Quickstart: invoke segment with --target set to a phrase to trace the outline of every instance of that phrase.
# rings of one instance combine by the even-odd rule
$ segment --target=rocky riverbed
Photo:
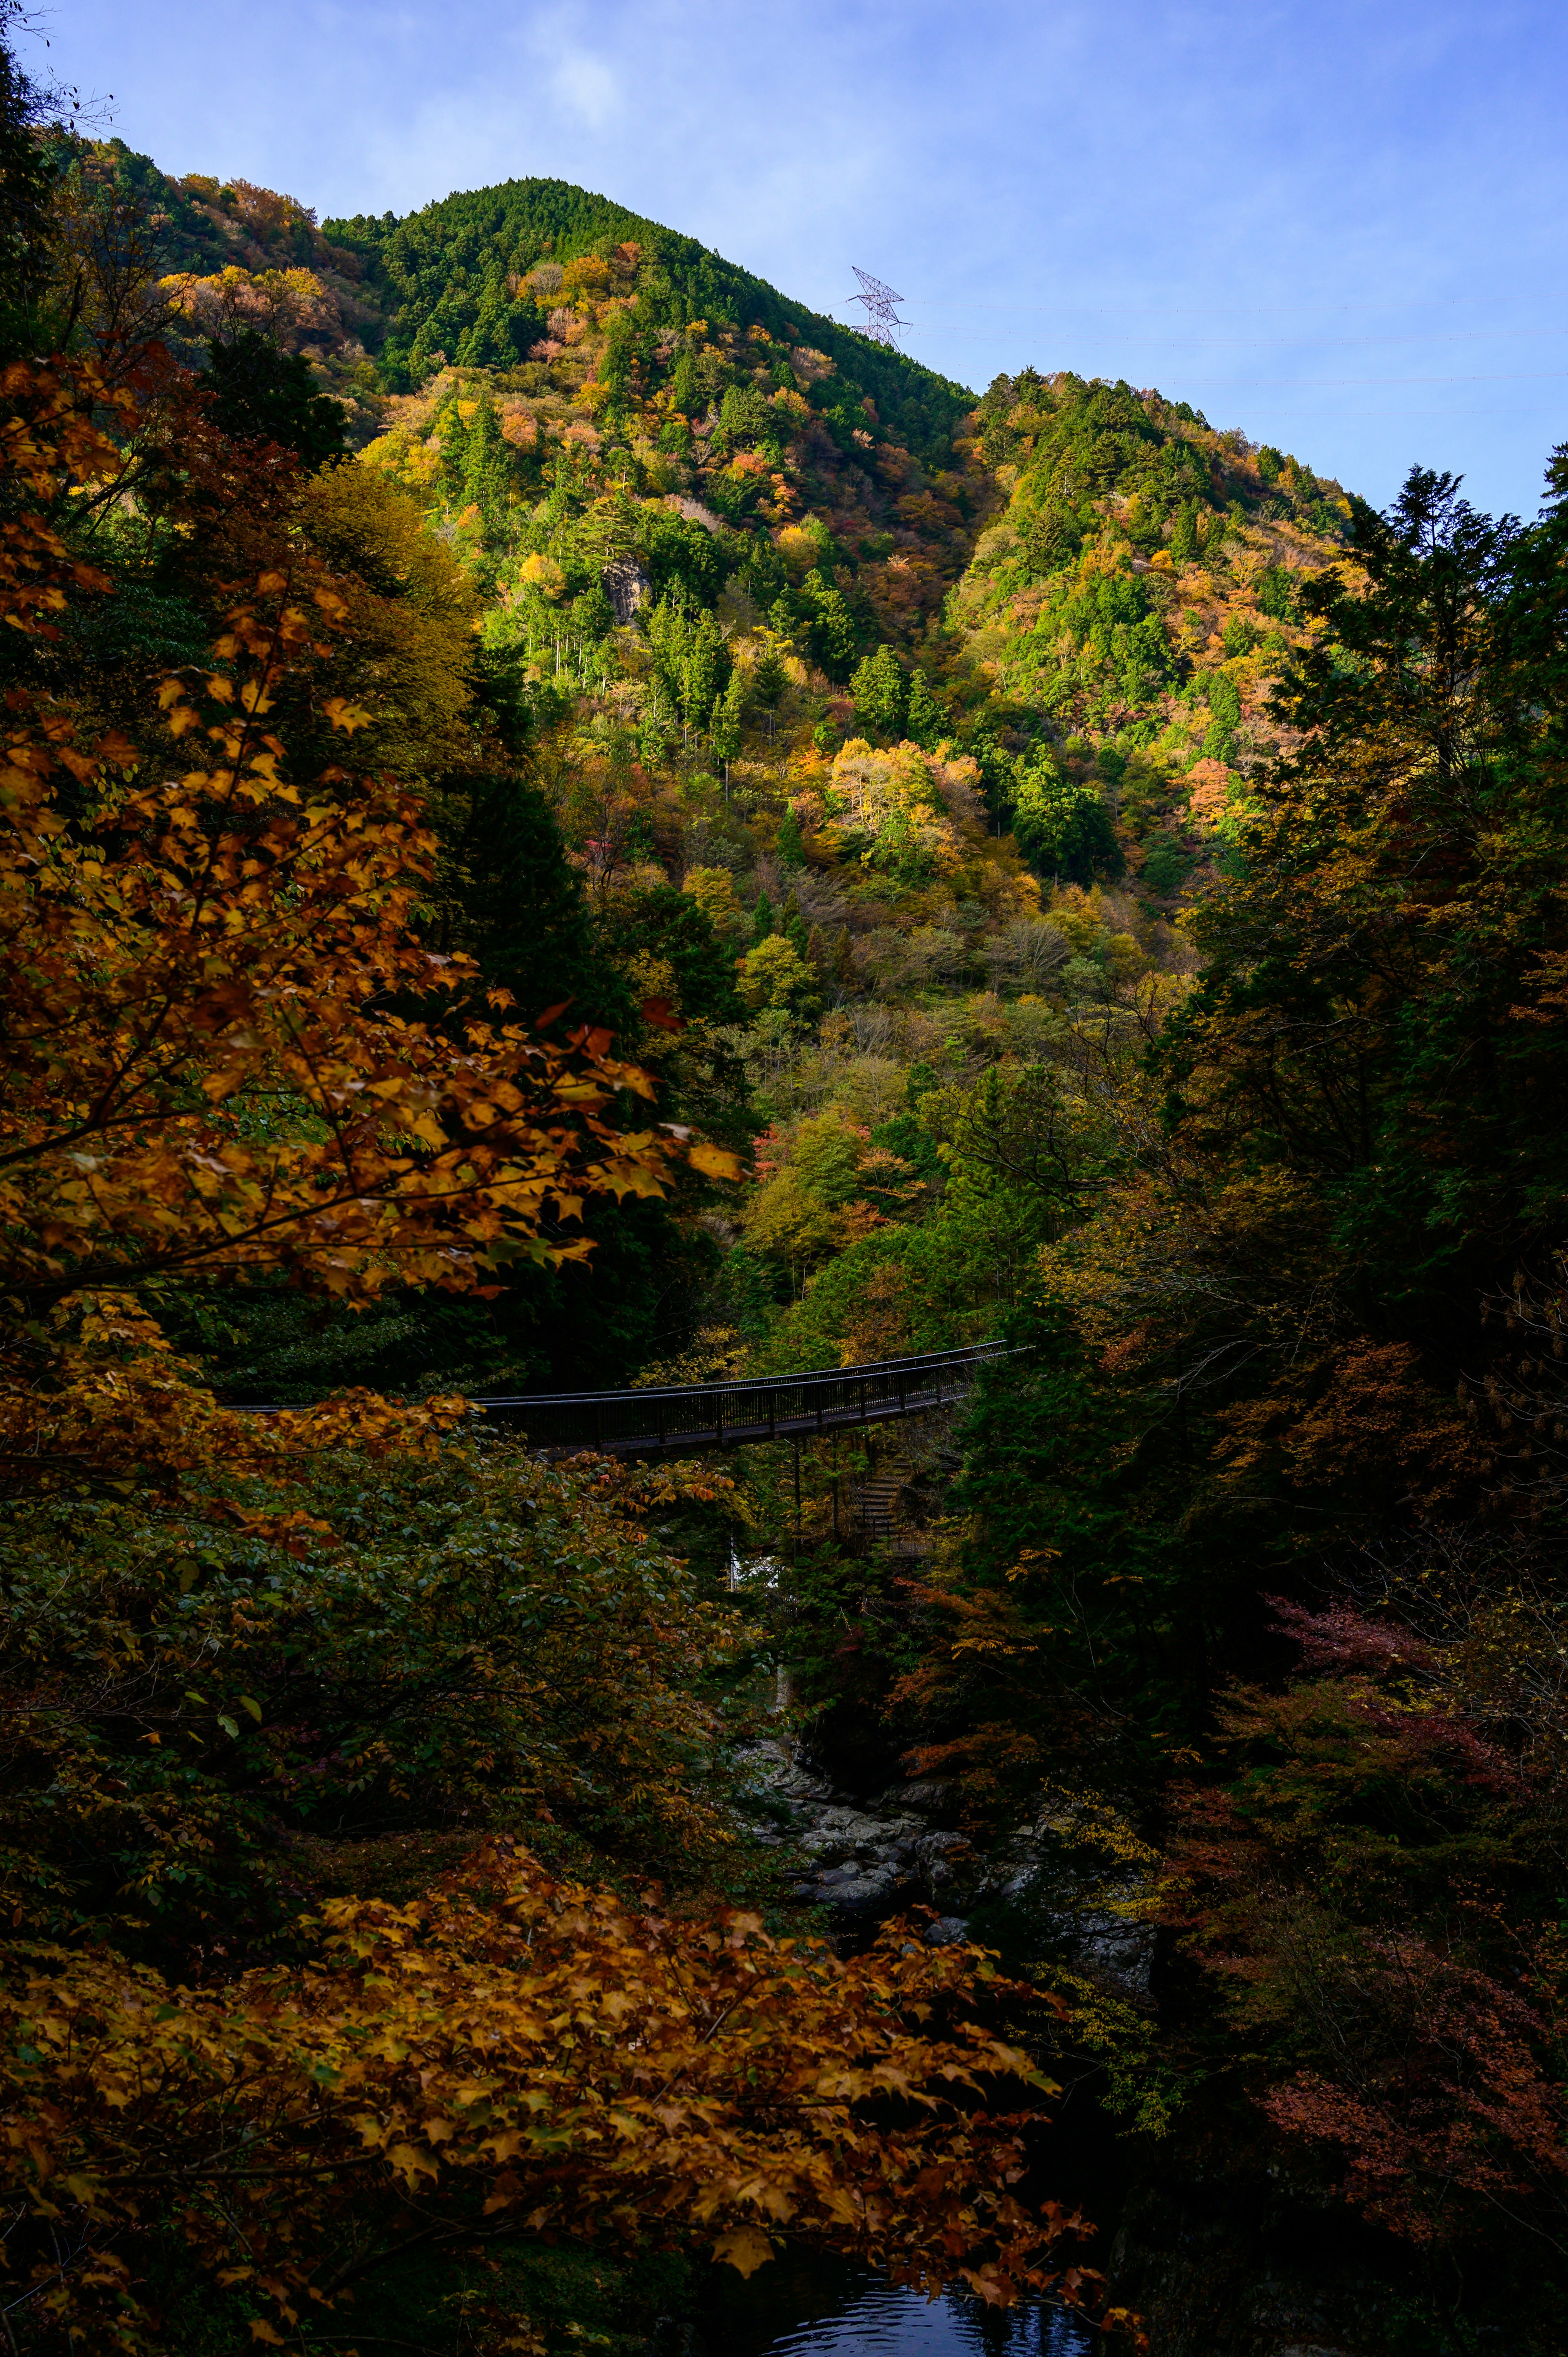
[[[938,1910],[924,1936],[934,1945],[968,1938],[972,1918],[999,1902],[1027,1907],[1038,1930],[1077,1971],[1124,2000],[1147,2004],[1155,1941],[1153,1926],[1078,1902],[1060,1874],[1059,1853],[1045,1818],[1016,1825],[978,1848],[960,1828],[957,1786],[944,1778],[901,1782],[868,1798],[836,1790],[831,1779],[779,1739],[758,1744],[747,1754],[755,1811],[766,1826],[762,1838],[795,1851],[805,1863],[792,1893],[829,1910],[836,1932],[849,1939],[891,1916],[925,1904]]]
[[[1368,2227],[1310,2175],[1297,2180],[1263,2142],[1216,2150],[1198,2107],[1164,2141],[1125,2136],[1093,2109],[1060,2126],[1061,2158],[1080,2179],[1070,2190],[1105,2230],[1101,2257],[1112,2297],[1143,2313],[1154,2357],[1451,2357],[1509,2348],[1509,2295],[1501,2285],[1451,2327],[1418,2254]],[[972,1937],[988,1945],[1001,1916],[1019,1917],[1070,1971],[1139,2010],[1154,2008],[1155,1927],[1099,1905],[1064,1872],[1059,1822],[1018,1823],[979,1846],[962,1832],[957,1786],[937,1777],[854,1793],[783,1739],[757,1744],[747,1756],[752,1822],[799,1867],[793,1894],[826,1910],[836,1940],[851,1949],[893,1915],[934,1910],[923,1935],[934,1945]],[[805,2335],[800,2347],[834,2349],[832,2312],[824,2311],[821,2343]],[[897,2335],[865,2344],[901,2352]]]

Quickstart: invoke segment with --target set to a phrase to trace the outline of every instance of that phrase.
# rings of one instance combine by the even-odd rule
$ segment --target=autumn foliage
[[[784,2232],[816,2237],[929,2287],[961,2277],[995,2300],[1058,2277],[1051,2247],[1071,2221],[1020,2201],[1024,2135],[1045,2083],[998,2029],[969,1955],[893,1936],[853,1965],[689,1895],[729,1873],[737,1838],[710,1760],[725,1732],[693,1682],[737,1640],[645,1531],[648,1506],[711,1484],[596,1484],[460,1448],[461,1399],[400,1407],[364,1394],[258,1419],[219,1405],[157,1321],[169,1289],[286,1279],[326,1298],[363,1305],[389,1287],[483,1293],[514,1263],[556,1265],[592,1250],[580,1222],[596,1200],[658,1195],[678,1166],[731,1174],[736,1159],[649,1115],[657,1084],[593,1027],[528,1029],[425,925],[438,845],[417,788],[356,760],[376,716],[340,685],[364,589],[310,545],[289,468],[226,457],[177,376],[54,361],[5,372],[5,619],[28,650],[8,696],[0,922],[5,1482],[33,1518],[6,1559],[18,1632],[7,1654],[5,2144],[21,2327],[34,2346],[166,2347],[160,2270],[274,2345],[403,2245],[507,2235],[688,2238],[749,2269]],[[149,710],[107,728],[55,663],[82,602],[113,593],[62,530],[73,502],[112,502],[161,433],[164,473],[191,461],[172,507],[231,545],[208,584],[218,623],[207,660],[153,679]],[[671,1868],[689,1896],[632,1903],[547,1870],[516,1838],[531,1824],[564,1856]],[[424,1814],[431,1874],[412,1903],[329,1895],[360,1865],[388,1871],[384,1826]]]
[[[795,2239],[992,2299],[1073,2291],[1071,2220],[1038,2206],[1040,2068],[1133,2131],[1129,2173],[1157,2196],[1123,2249],[1153,2281],[1156,2337],[1204,2330],[1138,2254],[1165,2197],[1235,2255],[1250,2207],[1302,2244],[1338,2233],[1413,2290],[1387,2338],[1469,2348],[1488,2269],[1520,2347],[1555,2352],[1566,2190],[1563,1578],[1568,456],[1536,523],[1478,515],[1452,479],[1415,469],[1387,514],[1182,403],[1064,371],[1001,376],[979,400],[585,191],[525,179],[425,210],[318,226],[306,205],[198,174],[176,183],[115,143],[28,147],[16,304],[0,307],[0,1916],[12,2331],[39,2351],[354,2343],[438,2254],[418,2329],[466,2348],[478,2254],[655,2249],[750,2266]],[[794,1371],[1006,1336],[960,1417],[761,1448],[714,1468],[540,1464],[474,1415],[464,1394]],[[929,1947],[913,1923],[848,1960],[787,1933],[806,1872],[843,1925],[860,1903],[814,1846],[758,1733],[891,1815],[902,1768],[934,1835],[891,1843],[870,1885],[929,1898],[1005,1961]],[[487,2310],[483,2355],[553,2338],[522,2298]]]
[[[762,2264],[782,2233],[806,2233],[929,2287],[961,2278],[993,2300],[1061,2278],[1051,2248],[1076,2220],[1019,2201],[1023,2131],[1045,2084],[1025,2054],[961,2013],[976,1999],[968,1956],[912,1944],[897,1932],[847,1965],[815,1941],[777,1941],[744,1912],[694,1923],[549,1878],[526,1856],[496,1852],[424,1900],[402,1909],[346,1900],[323,1910],[317,1957],[301,1971],[252,1973],[216,1992],[175,1987],[103,1954],[19,1980],[8,2002],[4,2131],[14,2172],[7,2191],[91,2248],[70,2282],[39,2278],[43,2304],[111,2347],[149,2346],[121,2241],[152,2201],[168,2212],[192,2265],[217,2285],[255,2293],[254,2339],[279,2346],[307,2304],[330,2304],[355,2281],[367,2214],[382,2222],[378,2251],[404,2238],[467,2243],[500,2232],[638,2238],[697,2230],[743,2272]]]
[[[331,688],[330,663],[349,610],[329,573],[275,529],[281,560],[231,585],[209,672],[165,678],[156,694],[166,736],[145,752],[117,734],[81,742],[71,714],[46,694],[13,692],[3,789],[9,820],[0,885],[5,1005],[5,1286],[31,1339],[10,1373],[8,1459],[19,1478],[41,1480],[61,1448],[78,1458],[95,1394],[75,1392],[59,1366],[40,1389],[32,1360],[59,1347],[72,1299],[176,1275],[232,1279],[267,1269],[361,1301],[390,1283],[474,1289],[512,1260],[559,1261],[587,1251],[585,1241],[545,1239],[545,1219],[574,1220],[588,1193],[656,1193],[682,1152],[721,1171],[734,1163],[665,1126],[627,1131],[612,1114],[618,1093],[651,1098],[654,1084],[593,1029],[550,1047],[504,1017],[446,1011],[473,977],[464,960],[433,952],[414,925],[436,846],[413,795],[335,760],[298,783],[276,726],[287,719],[349,740],[371,716]],[[105,390],[90,371],[17,366],[7,373],[14,482],[28,502],[6,522],[5,603],[13,628],[57,635],[69,594],[102,594],[105,581],[69,554],[46,515],[76,490],[112,483],[122,456],[91,416]]]

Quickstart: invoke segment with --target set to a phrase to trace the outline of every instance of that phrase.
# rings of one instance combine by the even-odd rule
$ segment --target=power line
[[[1150,348],[1177,350],[1238,346],[1265,349],[1359,349],[1378,345],[1475,340],[1529,340],[1568,337],[1568,329],[1498,328],[1442,330],[1339,339],[1321,338],[1306,333],[1279,338],[1176,336],[1161,338]],[[967,317],[965,312],[927,313],[906,326]],[[1057,319],[1058,332],[1077,333],[1077,322],[1065,316]]]
[[[1073,318],[1096,317],[1112,319],[1123,317],[1131,310],[1149,317],[1155,308],[1145,299],[1130,296],[1124,307],[1086,311],[1066,295],[1051,307],[1013,303],[994,303],[976,298],[967,299],[961,311],[948,311],[939,316],[951,317],[969,316],[977,311],[993,311],[1013,317],[1058,319],[1070,315]],[[1458,308],[1468,298],[1423,299],[1421,307],[1429,313]],[[1262,317],[1267,315],[1262,306],[1227,306],[1237,316]],[[1534,309],[1543,303],[1550,307],[1561,301],[1561,296],[1532,292],[1528,299]],[[1171,308],[1188,309],[1203,298],[1195,296]],[[1352,313],[1358,307],[1345,305],[1330,307],[1331,312]]]
[[[1558,382],[1568,380],[1568,371],[1539,372],[1491,372],[1452,375],[1431,375],[1340,380],[1303,379],[1281,381],[1188,380],[1193,390],[1287,390],[1308,391],[1367,387],[1487,382],[1508,383]]]

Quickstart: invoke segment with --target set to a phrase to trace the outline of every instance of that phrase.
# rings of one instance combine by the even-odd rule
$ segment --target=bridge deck
[[[991,1341],[967,1349],[788,1376],[618,1393],[517,1395],[476,1399],[472,1405],[489,1418],[521,1426],[537,1452],[553,1456],[587,1448],[605,1454],[637,1456],[727,1448],[815,1435],[855,1426],[875,1424],[949,1405],[966,1392],[979,1365],[1007,1352],[1004,1343]]]
[[[727,1448],[812,1436],[855,1426],[866,1426],[940,1408],[963,1396],[980,1365],[1009,1352],[1007,1344],[994,1340],[959,1350],[792,1375],[628,1392],[475,1396],[469,1405],[486,1419],[519,1427],[536,1454],[553,1458],[585,1450],[624,1456],[642,1456]],[[252,1405],[246,1412],[267,1415],[277,1408]]]

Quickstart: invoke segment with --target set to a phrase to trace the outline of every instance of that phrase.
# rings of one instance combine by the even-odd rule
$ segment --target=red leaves
[[[1545,2077],[1531,2050],[1546,2026],[1519,1996],[1414,1936],[1392,1934],[1369,1942],[1359,1994],[1380,2034],[1369,2050],[1351,2051],[1336,2079],[1307,2069],[1262,2099],[1267,2115],[1286,2133],[1339,2147],[1347,2167],[1340,2191],[1369,2218],[1416,2243],[1430,2243],[1453,2231],[1465,2198],[1513,2202],[1544,2186],[1561,2200],[1568,2168],[1563,2093]]]
[[[1477,2201],[1562,2210],[1568,2201],[1568,2110],[1547,2066],[1556,2035],[1546,2018],[1562,1969],[1552,1937],[1520,1919],[1519,1888],[1535,1845],[1552,1836],[1532,1815],[1542,1801],[1519,1766],[1468,1721],[1450,1659],[1395,1622],[1375,1622],[1345,1605],[1316,1614],[1282,1605],[1281,1620],[1304,1646],[1310,1675],[1280,1694],[1238,1689],[1220,1722],[1232,1781],[1187,1794],[1167,1889],[1167,1918],[1184,1927],[1190,1948],[1228,1991],[1228,2011],[1267,2042],[1273,2063],[1257,2100],[1282,2131],[1338,2150],[1346,2169],[1339,2190],[1374,2221],[1421,2243],[1460,2233]]]
[[[1432,1648],[1398,1623],[1375,1620],[1342,1603],[1316,1614],[1280,1598],[1265,1598],[1282,1631],[1300,1645],[1303,1665],[1310,1671],[1350,1672],[1359,1671],[1428,1680],[1436,1674],[1438,1664]]]

